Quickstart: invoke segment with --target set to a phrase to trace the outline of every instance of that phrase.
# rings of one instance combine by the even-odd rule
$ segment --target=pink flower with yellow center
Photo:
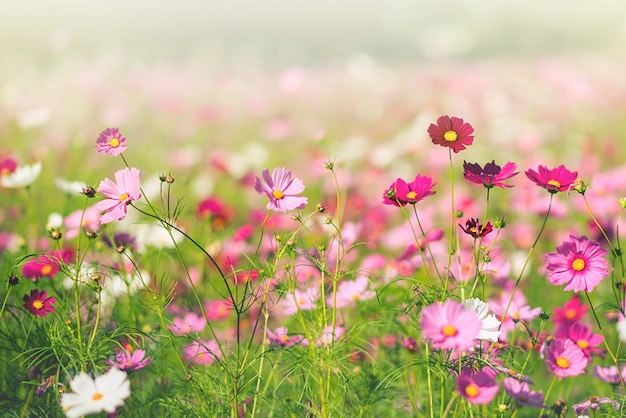
[[[575,181],[578,175],[578,172],[571,172],[563,165],[560,166],[554,169],[550,169],[540,165],[537,172],[531,169],[527,170],[525,173],[527,177],[537,185],[546,189],[551,193],[555,193],[569,190]]]
[[[470,368],[465,368],[462,371],[457,380],[457,390],[460,396],[464,398],[469,402],[473,404],[477,404],[481,405],[490,403],[494,399],[498,392],[499,388],[492,375],[484,371],[480,371],[476,372]]]
[[[290,210],[297,209],[303,209],[308,202],[308,197],[296,196],[304,191],[305,187],[302,181],[297,178],[291,178],[291,171],[284,168],[274,168],[271,176],[268,169],[264,170],[262,174],[263,180],[257,177],[255,180],[255,189],[258,193],[266,195],[269,199],[266,209],[285,213]]]
[[[436,349],[449,349],[464,350],[474,346],[475,341],[481,330],[483,324],[476,311],[464,308],[459,302],[449,299],[442,303],[434,303],[426,307],[422,311],[422,317],[420,321],[420,326],[424,335]]]
[[[99,153],[114,156],[118,156],[127,149],[126,144],[126,138],[122,136],[118,128],[107,128],[98,136],[95,147]]]
[[[472,126],[468,123],[465,123],[463,119],[456,117],[450,117],[445,115],[438,118],[435,124],[431,124],[428,129],[428,133],[433,143],[450,148],[456,153],[466,149],[466,145],[471,145],[474,137],[472,134],[474,130]]]
[[[98,192],[104,195],[107,198],[95,204],[94,208],[101,212],[105,212],[100,218],[100,223],[103,224],[124,219],[127,213],[127,207],[131,202],[141,198],[140,181],[140,171],[136,168],[127,168],[115,172],[115,182],[107,178],[102,180],[98,188]]]
[[[29,311],[32,314],[36,316],[44,317],[48,315],[48,313],[54,312],[54,307],[52,306],[55,301],[55,297],[47,297],[47,293],[44,291],[40,291],[36,289],[32,289],[29,295],[25,295],[23,298],[24,302],[23,307]]]
[[[581,348],[577,346],[574,342],[568,339],[557,339],[552,341],[545,351],[545,361],[550,371],[554,374],[560,377],[568,377],[583,374],[588,363],[588,360]]]
[[[576,292],[583,290],[590,291],[605,277],[609,274],[608,268],[608,264],[605,258],[607,251],[603,248],[597,242],[590,240],[583,236],[578,237],[570,236],[570,240],[564,242],[556,248],[557,252],[546,255],[547,266],[546,267],[549,272],[547,277],[550,282],[555,285],[567,285],[563,290],[572,290]]]
[[[436,193],[436,192],[431,189],[437,184],[432,182],[431,178],[426,176],[422,176],[418,174],[412,182],[408,183],[399,177],[384,193],[383,196],[383,203],[397,206],[399,207],[408,204],[414,204]]]

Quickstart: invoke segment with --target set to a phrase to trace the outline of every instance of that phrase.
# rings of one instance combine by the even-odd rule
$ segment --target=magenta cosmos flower
[[[469,368],[464,368],[457,380],[457,390],[459,394],[469,402],[473,404],[488,404],[494,399],[498,392],[499,388],[492,375],[484,371],[475,372]]]
[[[544,166],[539,165],[537,173],[531,169],[527,170],[525,173],[527,177],[537,185],[546,189],[551,193],[555,193],[569,190],[572,185],[575,181],[578,175],[578,172],[571,172],[562,165],[554,169],[548,169]]]
[[[434,303],[426,307],[422,311],[422,317],[420,323],[424,336],[431,342],[434,348],[441,349],[450,349],[463,350],[472,347],[482,328],[482,322],[478,315],[475,311],[466,309],[458,302],[448,298],[444,303]]]
[[[138,370],[148,365],[153,359],[149,357],[145,357],[146,353],[144,350],[138,349],[131,352],[125,349],[121,350],[116,350],[116,360],[105,360],[106,364],[117,367],[120,371],[131,371]]]
[[[563,325],[558,328],[555,337],[561,339],[568,339],[575,343],[584,353],[588,360],[591,360],[591,355],[600,353],[602,349],[598,347],[603,341],[602,335],[593,333],[592,329],[581,323],[575,323]]]
[[[517,167],[515,163],[508,162],[502,167],[496,164],[495,161],[485,164],[484,168],[476,163],[468,163],[464,161],[464,178],[471,183],[480,184],[487,188],[498,187],[502,188],[507,187],[513,187],[513,185],[503,183],[503,181],[513,177],[519,173],[515,171]]]
[[[118,156],[127,149],[126,144],[126,138],[122,136],[118,128],[107,128],[98,136],[95,147],[99,153],[114,156]]]
[[[383,194],[383,203],[400,207],[410,203],[410,204],[414,204],[436,193],[436,192],[431,189],[436,185],[430,177],[422,176],[418,174],[412,182],[408,183],[399,177]]]
[[[259,194],[264,194],[270,199],[266,209],[285,213],[290,210],[297,209],[303,209],[308,202],[308,197],[296,196],[304,191],[305,187],[302,181],[297,178],[291,178],[291,171],[284,168],[275,168],[270,176],[268,168],[262,172],[263,181],[257,177],[255,180],[255,189]]]
[[[28,310],[32,314],[36,316],[44,317],[48,315],[48,313],[54,312],[54,307],[52,306],[56,299],[52,297],[47,297],[46,291],[40,291],[36,289],[32,289],[29,295],[25,295],[23,298],[24,302],[23,307]]]
[[[576,292],[583,290],[590,291],[605,277],[608,275],[608,264],[604,257],[608,253],[597,242],[589,240],[583,236],[580,237],[570,236],[570,240],[564,242],[556,248],[557,252],[546,255],[548,273],[547,277],[550,282],[555,285],[568,284],[563,290],[572,290]]]
[[[446,115],[438,118],[436,124],[431,124],[428,129],[428,133],[433,143],[450,148],[456,153],[462,150],[466,149],[465,145],[471,145],[474,137],[472,134],[474,130],[472,126],[468,123],[465,123],[463,119],[456,117],[450,117]]]
[[[115,172],[115,182],[107,178],[103,179],[98,188],[98,192],[104,195],[106,199],[95,204],[94,208],[101,212],[105,212],[100,218],[100,224],[109,223],[116,220],[120,220],[124,219],[127,213],[127,205],[141,197],[140,184],[140,171],[136,168],[127,168]]]
[[[550,371],[560,377],[568,377],[583,374],[588,363],[588,360],[584,353],[575,343],[568,339],[556,339],[550,343],[545,352],[545,361]]]
[[[532,391],[528,383],[526,382],[521,382],[517,379],[513,377],[507,377],[502,382],[506,393],[513,398],[518,405],[539,408],[544,408],[544,396],[542,392]]]

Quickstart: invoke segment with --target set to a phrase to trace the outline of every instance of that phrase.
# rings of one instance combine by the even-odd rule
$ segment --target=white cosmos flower
[[[42,166],[41,162],[38,162],[32,165],[26,165],[20,166],[12,173],[0,176],[0,186],[7,188],[19,188],[28,186],[35,181],[40,174]]]
[[[98,376],[94,379],[84,372],[78,373],[69,383],[70,387],[74,393],[64,393],[61,397],[61,404],[63,411],[68,418],[78,418],[85,415],[103,412],[112,413],[120,406],[123,405],[125,399],[130,396],[130,383],[126,373],[121,371],[117,368],[113,367],[105,374]]]
[[[78,181],[69,181],[62,178],[56,178],[55,183],[56,187],[62,191],[68,194],[82,194],[85,187],[87,187],[86,183]]]
[[[487,340],[493,342],[497,342],[501,332],[499,329],[501,322],[496,318],[494,314],[489,314],[489,305],[477,298],[463,300],[461,303],[465,309],[466,309],[475,311],[478,315],[482,322],[482,327],[476,339]]]

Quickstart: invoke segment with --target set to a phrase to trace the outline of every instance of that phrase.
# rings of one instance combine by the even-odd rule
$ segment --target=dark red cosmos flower
[[[431,124],[428,129],[428,133],[431,138],[433,143],[450,148],[456,153],[462,150],[466,149],[465,145],[471,145],[474,137],[472,134],[474,130],[472,126],[468,123],[465,123],[463,119],[456,117],[450,117],[445,115],[438,118],[436,124]]]
[[[478,184],[482,184],[487,188],[498,187],[502,188],[507,187],[513,187],[513,185],[503,183],[503,181],[512,178],[519,173],[515,171],[517,167],[515,163],[508,162],[502,167],[496,164],[495,161],[485,164],[484,169],[478,163],[468,163],[464,160],[464,178],[472,183]]]
[[[51,305],[55,302],[55,298],[51,297],[47,297],[47,293],[44,291],[40,291],[36,289],[31,290],[30,295],[25,295],[23,298],[24,302],[23,307],[28,310],[29,310],[32,315],[44,317],[49,313],[54,311],[54,307]]]
[[[459,225],[464,232],[470,235],[475,238],[480,238],[484,237],[491,232],[492,232],[493,228],[492,224],[489,222],[484,226],[480,224],[478,219],[474,218],[470,218],[466,221],[466,225],[465,229],[460,223]]]
[[[572,185],[575,181],[578,175],[578,172],[571,172],[563,165],[560,166],[554,169],[548,169],[544,166],[539,165],[538,168],[538,173],[530,169],[525,172],[526,176],[537,185],[546,189],[551,193],[555,193],[569,190]]]

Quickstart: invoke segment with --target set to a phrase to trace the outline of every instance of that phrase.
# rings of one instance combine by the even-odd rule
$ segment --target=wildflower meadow
[[[29,90],[17,82],[5,96],[0,115],[0,303],[0,414],[4,417],[503,417],[620,417],[626,398],[626,305],[623,239],[626,185],[623,63],[606,61],[529,62],[511,64],[475,63],[463,67],[387,66],[360,59],[343,66],[265,71],[243,68],[209,74],[189,68],[99,66],[98,73],[80,63],[51,70]]]

